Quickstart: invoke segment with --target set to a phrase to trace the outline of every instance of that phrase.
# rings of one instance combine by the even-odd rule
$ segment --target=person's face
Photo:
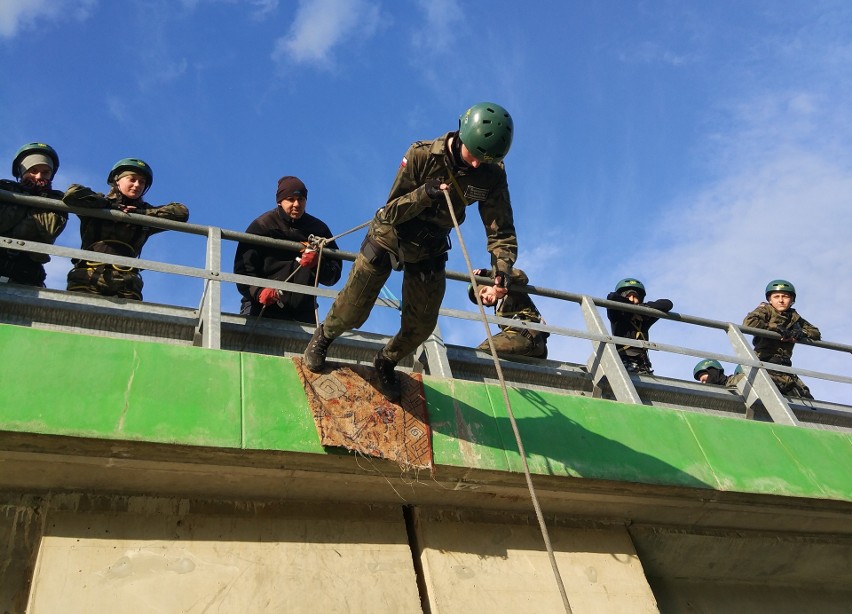
[[[497,294],[493,286],[482,286],[479,290],[479,295],[483,306],[489,307],[495,305],[498,300]]]
[[[709,375],[707,371],[704,371],[699,374],[699,378],[698,381],[703,384],[707,382]]]
[[[278,203],[281,208],[287,216],[293,220],[299,220],[303,215],[306,208],[306,197],[302,196],[292,196],[284,199]]]
[[[783,312],[790,308],[794,301],[792,295],[786,292],[774,292],[769,295],[769,304],[779,312]]]
[[[116,181],[116,185],[120,193],[126,197],[132,199],[136,199],[140,198],[144,192],[147,182],[144,176],[135,173],[131,173],[121,177]]]
[[[461,154],[462,158],[466,164],[475,169],[481,164],[481,161],[472,154],[462,142],[461,149]]]
[[[50,166],[46,164],[38,164],[29,168],[21,177],[21,183],[26,186],[37,186],[43,188],[49,185],[52,179],[53,172]]]

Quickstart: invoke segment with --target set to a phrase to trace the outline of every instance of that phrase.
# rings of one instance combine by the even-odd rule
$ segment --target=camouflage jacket
[[[508,294],[494,306],[495,314],[500,317],[510,318],[537,323],[542,323],[542,316],[529,295],[523,292],[515,291],[514,287],[521,285],[527,285],[529,281],[528,277],[521,269],[513,269]],[[504,325],[498,325],[502,331],[510,330],[518,332],[529,329],[511,327]],[[476,303],[473,286],[469,286],[469,297],[472,302]],[[478,275],[493,276],[483,269],[479,269],[473,272]],[[541,334],[548,338],[549,333],[537,331],[529,331],[535,334]]]
[[[762,302],[759,306],[748,314],[743,321],[744,326],[774,331],[782,329],[800,326],[803,332],[812,340],[818,340],[822,337],[819,329],[808,322],[803,318],[791,307],[783,312],[779,312],[767,302]],[[789,365],[794,347],[794,342],[755,336],[753,340],[753,345],[760,361]]]
[[[425,183],[429,178],[436,178],[450,185],[449,193],[459,224],[465,219],[467,206],[476,201],[485,230],[488,250],[492,256],[492,269],[509,275],[517,256],[517,242],[506,174],[503,164],[483,164],[477,169],[454,170],[447,146],[448,138],[454,133],[449,133],[435,140],[416,142],[409,147],[399,168],[385,206],[377,212],[370,226],[369,235],[404,262],[418,262],[441,255],[449,249],[448,235],[453,228],[452,218],[445,201],[435,202],[426,194]]]
[[[0,202],[0,236],[53,244],[66,225],[67,217],[65,213],[46,210],[23,205]],[[60,191],[50,189],[43,192],[37,193],[28,190],[16,181],[6,180],[0,180],[0,189],[15,193],[31,196],[37,196],[61,200],[63,195]],[[28,253],[27,257],[40,265],[49,262],[50,258],[47,254]],[[7,250],[1,250],[4,254]]]
[[[151,235],[162,232],[160,229],[84,216],[80,216],[80,231],[82,242],[82,249],[129,257],[139,257],[145,243]],[[89,188],[73,183],[64,194],[63,201],[70,206],[90,208],[98,208],[119,209],[123,204],[136,206],[135,214],[162,218],[183,222],[187,221],[189,216],[188,209],[181,203],[172,203],[159,207],[152,206],[140,199],[131,201],[121,196],[107,196],[93,191]]]

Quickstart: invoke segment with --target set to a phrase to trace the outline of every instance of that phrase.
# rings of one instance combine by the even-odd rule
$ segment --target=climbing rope
[[[505,379],[499,361],[485,310],[478,292],[474,292],[484,326],[490,351],[501,387],[504,401],[519,452],[527,485],[551,565],[563,602],[565,610],[568,614],[572,612],[562,578],[560,574],[548,532],[532,480],[524,448],[508,395],[508,391]],[[447,189],[443,190],[446,201],[466,264],[469,277],[474,289],[477,284],[470,259],[450,197]]]

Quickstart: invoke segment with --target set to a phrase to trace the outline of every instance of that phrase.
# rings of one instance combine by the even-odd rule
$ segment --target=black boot
[[[320,324],[315,331],[305,351],[303,358],[305,364],[309,370],[316,373],[321,372],[325,365],[327,350],[334,339],[329,339],[324,336],[323,325]]]
[[[374,360],[374,366],[377,373],[380,392],[391,402],[399,402],[401,395],[401,388],[394,369],[397,363],[385,357],[383,350],[379,350]]]

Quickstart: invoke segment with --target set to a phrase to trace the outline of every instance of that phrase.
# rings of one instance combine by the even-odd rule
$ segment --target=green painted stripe
[[[0,417],[1,430],[254,450],[274,450],[337,455],[340,450],[325,450],[320,444],[299,377],[290,359],[0,325],[0,388],[3,392]],[[532,472],[547,475],[852,501],[852,434],[792,427],[554,393],[512,388],[509,396]],[[520,458],[499,387],[470,382],[424,378],[432,431],[435,464],[499,471],[521,472]]]

